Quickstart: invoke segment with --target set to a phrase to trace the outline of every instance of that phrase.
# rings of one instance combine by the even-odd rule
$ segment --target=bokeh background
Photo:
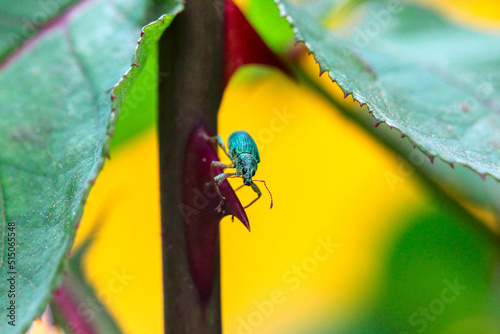
[[[238,222],[227,217],[221,223],[223,329],[227,334],[277,333],[500,333],[500,275],[498,242],[457,211],[428,187],[404,159],[383,146],[316,92],[274,69],[247,65],[233,77],[224,95],[219,117],[219,132],[225,140],[231,132],[244,129],[254,137],[259,147],[262,161],[255,177],[266,180],[273,194],[275,205],[271,211],[267,194],[247,210],[252,230],[251,234]],[[153,56],[130,94],[118,123],[111,154],[89,197],[83,220],[77,233],[76,248],[86,239],[95,224],[102,224],[84,260],[85,276],[125,333],[163,333],[158,158],[158,147],[155,126],[157,99],[157,58]],[[271,0],[237,2],[274,51],[295,53],[296,61],[338,100],[355,108],[351,97],[344,101],[342,91],[325,76],[319,78],[317,64],[300,46],[293,47],[290,28],[280,17]],[[438,3],[425,1],[451,19],[481,29],[500,28],[500,6],[497,1],[442,0]],[[244,204],[254,197],[250,188],[237,192]],[[31,333],[46,333],[50,330],[38,322]],[[354,112],[367,113],[366,107],[358,108]],[[160,72],[159,81],[168,74]],[[390,131],[381,124],[380,131]],[[236,187],[242,180],[233,180]]]

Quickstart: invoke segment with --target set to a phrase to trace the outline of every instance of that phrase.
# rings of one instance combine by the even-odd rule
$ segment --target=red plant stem
[[[91,321],[79,311],[82,302],[72,294],[71,290],[75,287],[68,283],[69,278],[65,276],[62,281],[61,285],[59,287],[54,293],[53,303],[57,308],[57,310],[61,315],[67,328],[66,329],[73,333],[97,334],[98,332],[94,327]]]
[[[278,68],[288,75],[293,76],[289,68],[270,50],[262,39],[247,20],[244,15],[232,0],[225,0],[225,48],[225,66],[224,81],[226,85],[232,76],[237,70],[241,66],[249,64],[260,64]]]
[[[212,133],[216,133],[217,114],[223,91],[223,51],[224,47],[223,30],[223,0],[188,0],[184,10],[173,22],[159,42],[159,54],[160,74],[168,73],[167,79],[161,82],[159,89],[159,139],[163,269],[164,297],[164,315],[165,333],[179,334],[186,333],[221,333],[220,271],[218,224],[213,247],[213,275],[209,293],[202,299],[196,283],[192,275],[186,241],[186,225],[181,208],[184,198],[184,172],[187,147],[190,137],[197,126],[203,123]]]

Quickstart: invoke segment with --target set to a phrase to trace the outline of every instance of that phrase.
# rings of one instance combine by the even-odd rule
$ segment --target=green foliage
[[[155,124],[157,116],[158,100],[158,80],[164,80],[168,73],[158,75],[158,54],[157,50],[153,50],[150,55],[143,70],[137,78],[126,98],[121,111],[116,126],[110,149],[112,155],[114,149],[122,146],[139,134],[150,128]]]
[[[356,19],[335,31],[330,30],[319,23],[324,16],[324,11],[315,11],[310,2],[305,9],[292,4],[286,0],[276,0],[281,11],[292,25],[296,39],[304,42],[319,63],[322,71],[328,71],[331,79],[339,84],[343,91],[368,106],[377,122],[385,122],[390,126],[398,129],[429,157],[439,157],[449,163],[462,164],[483,175],[488,174],[500,180],[500,113],[500,96],[498,84],[500,75],[500,39],[492,33],[480,32],[454,25],[431,11],[401,1],[368,1],[351,14]]]
[[[289,24],[280,18],[279,12],[274,3],[273,0],[250,0],[247,9],[245,13],[248,20],[266,43],[274,52],[283,52],[291,43],[293,39],[293,32]]]
[[[0,264],[0,317],[5,321],[0,322],[0,333],[20,333],[27,329],[33,319],[41,313],[58,282],[62,271],[64,257],[73,243],[75,228],[81,217],[84,204],[93,183],[102,167],[116,120],[126,96],[162,33],[182,7],[180,1],[172,0],[165,5],[158,6],[154,1],[131,1],[102,1],[60,2],[61,8],[48,8],[46,4],[38,1],[0,2],[1,17],[0,34],[9,37],[0,44],[0,134],[0,227],[2,236]],[[6,298],[8,285],[6,280],[12,270],[16,273],[16,327],[9,326],[5,319],[10,300]],[[16,222],[16,263],[13,269],[7,267],[7,252],[6,235],[8,222]],[[141,37],[141,27],[161,15],[160,19],[144,27],[145,34]],[[24,27],[29,23],[31,28]]]

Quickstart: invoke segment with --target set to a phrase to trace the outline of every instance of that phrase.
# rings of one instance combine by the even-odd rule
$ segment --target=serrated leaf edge
[[[365,100],[359,93],[346,91],[346,89],[339,84],[333,75],[318,60],[315,54],[314,48],[303,38],[298,28],[295,26],[293,18],[287,14],[285,7],[279,0],[274,0],[278,7],[281,17],[286,19],[292,28],[295,41],[295,43],[303,43],[311,56],[312,54],[319,67],[319,77],[325,72],[328,72],[328,76],[333,82],[337,84],[344,94],[344,99],[351,94],[353,101],[359,102],[360,106],[366,105],[370,114],[375,118],[375,128],[382,123],[386,123],[392,131],[393,128],[399,131],[402,139],[406,137],[413,146],[414,148],[418,148],[422,153],[428,157],[431,163],[433,163],[436,157],[454,169],[456,165],[461,165],[478,174],[484,182],[488,175],[498,182],[500,182],[500,178],[487,171],[482,172],[465,163],[458,161],[450,161],[442,157],[437,154],[433,154],[414,140],[395,125],[389,123],[388,119],[383,116],[370,102]]]

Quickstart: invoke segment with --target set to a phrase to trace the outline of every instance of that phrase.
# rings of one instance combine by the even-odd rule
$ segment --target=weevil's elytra
[[[236,167],[237,172],[236,176],[242,176],[245,185],[250,186],[252,183],[252,178],[256,173],[258,165],[260,162],[260,157],[256,143],[250,135],[245,131],[236,131],[231,134],[228,139],[228,146],[229,152],[228,156]]]
[[[243,153],[248,153],[252,155],[256,159],[257,163],[260,163],[260,157],[257,146],[255,142],[251,136],[245,131],[236,131],[231,134],[228,139],[228,145],[230,157],[236,157]]]
[[[260,157],[256,143],[250,135],[245,131],[236,131],[231,134],[228,139],[228,152],[220,135],[208,139],[218,144],[229,158],[233,165],[227,165],[218,161],[213,161],[211,165],[212,175],[213,177],[213,168],[217,167],[222,169],[231,168],[236,168],[236,172],[232,173],[223,173],[214,177],[214,182],[218,193],[221,199],[221,203],[216,209],[220,211],[225,199],[221,194],[218,187],[224,180],[230,177],[242,177],[244,185],[250,186],[257,194],[259,196],[244,208],[248,207],[260,198],[262,194],[260,190],[254,181],[263,182],[269,192],[269,190],[264,180],[252,180],[257,170]],[[271,192],[271,199],[271,209],[273,204]],[[240,187],[235,190],[241,189]]]

